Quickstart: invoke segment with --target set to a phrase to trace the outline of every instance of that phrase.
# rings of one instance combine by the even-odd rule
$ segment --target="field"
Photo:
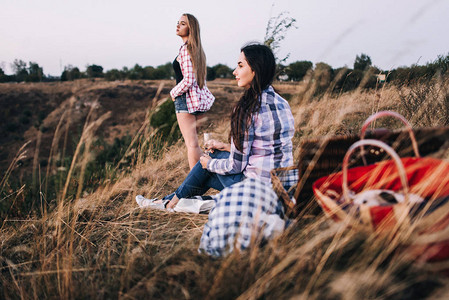
[[[2,210],[0,254],[0,299],[44,299],[48,298],[101,299],[174,299],[286,299],[441,299],[449,297],[449,277],[428,269],[426,263],[414,263],[402,251],[410,242],[410,232],[399,232],[393,241],[388,236],[380,237],[333,223],[321,213],[316,214],[312,205],[304,210],[283,235],[261,247],[255,246],[244,252],[236,252],[222,259],[213,259],[197,251],[203,227],[209,216],[139,209],[134,200],[136,195],[161,196],[173,191],[189,171],[183,140],[166,141],[156,135],[165,127],[154,128],[149,120],[163,107],[173,81],[138,81],[112,82],[80,80],[74,82],[26,84],[0,84],[1,104],[8,109],[8,122],[19,125],[6,128],[1,136],[0,159],[2,197],[0,204]],[[369,90],[362,89],[341,93],[315,93],[313,82],[289,83],[276,83],[275,87],[289,102],[295,118],[294,157],[299,157],[299,144],[308,138],[359,133],[363,120],[379,110],[394,110],[405,116],[415,128],[425,126],[447,126],[449,118],[449,79],[443,77],[431,81],[404,85],[385,84]],[[229,132],[229,111],[241,92],[231,80],[216,80],[207,84],[217,99],[213,109],[204,116],[199,129],[200,143],[204,132],[211,132],[214,138],[226,140]],[[126,136],[130,137],[118,161],[97,173],[89,169],[89,164],[104,146]],[[375,127],[401,128],[399,122],[381,119]],[[449,155],[447,144],[438,154],[439,158],[447,160]],[[88,179],[99,174],[104,176],[92,182]],[[62,163],[70,152],[70,162]],[[174,134],[174,125],[167,133]]]

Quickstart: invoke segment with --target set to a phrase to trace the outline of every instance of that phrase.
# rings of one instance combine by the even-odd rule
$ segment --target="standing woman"
[[[185,13],[180,18],[177,24],[176,34],[182,38],[183,44],[180,48],[179,53],[173,63],[174,70],[177,84],[170,92],[171,97],[175,104],[176,115],[179,126],[187,148],[190,170],[198,162],[202,152],[198,142],[197,129],[197,115],[209,110],[215,99],[206,86],[206,73],[207,69],[206,62],[206,57],[202,47],[200,35],[200,29],[198,21],[193,15]]]

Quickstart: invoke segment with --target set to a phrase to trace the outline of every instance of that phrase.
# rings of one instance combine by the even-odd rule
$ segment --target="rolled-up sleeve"
[[[212,159],[208,162],[207,169],[211,172],[223,175],[227,175],[241,173],[243,172],[248,164],[249,158],[251,154],[251,150],[254,139],[254,126],[250,126],[248,133],[249,134],[245,134],[245,139],[243,143],[243,150],[242,152],[237,149],[236,148],[232,139],[231,140],[231,149],[230,153],[229,158],[225,159]]]

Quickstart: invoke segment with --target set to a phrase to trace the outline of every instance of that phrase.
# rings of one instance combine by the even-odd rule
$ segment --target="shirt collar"
[[[263,92],[269,92],[274,93],[274,88],[270,85],[268,85],[267,88],[264,89]]]
[[[273,103],[274,102],[275,94],[274,88],[270,85],[262,91],[261,100],[261,102],[269,103]]]

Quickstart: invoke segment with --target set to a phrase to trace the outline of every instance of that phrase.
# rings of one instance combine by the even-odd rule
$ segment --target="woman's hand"
[[[212,139],[208,141],[207,141],[204,146],[206,150],[207,151],[214,152],[215,148],[216,150],[225,151],[230,151],[230,144],[228,144]]]
[[[209,155],[206,154],[203,154],[200,158],[200,162],[203,168],[203,169],[207,169],[208,162],[212,159],[211,158]]]
[[[172,200],[169,201],[166,205],[166,209],[169,210],[173,210],[176,205],[179,201],[179,200],[175,195]]]

